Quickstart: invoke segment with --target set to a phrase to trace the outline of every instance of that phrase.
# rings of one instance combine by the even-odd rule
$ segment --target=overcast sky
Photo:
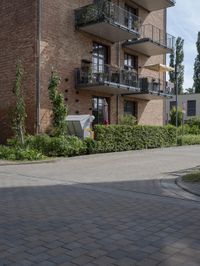
[[[187,88],[192,87],[193,83],[193,73],[194,61],[197,53],[196,48],[197,34],[200,29],[200,0],[176,0],[176,6],[168,9],[168,33],[169,33],[177,37],[178,36],[182,37],[185,41],[184,51],[185,53],[185,58],[184,62],[185,66],[185,82],[184,87]]]

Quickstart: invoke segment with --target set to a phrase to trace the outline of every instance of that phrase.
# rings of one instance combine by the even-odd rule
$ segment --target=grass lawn
[[[200,182],[200,171],[197,172],[188,174],[184,176],[183,175],[183,179],[182,177],[183,181],[188,182],[194,182],[192,183],[196,182]]]

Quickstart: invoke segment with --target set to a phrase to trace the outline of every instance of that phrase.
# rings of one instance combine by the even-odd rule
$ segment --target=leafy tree
[[[176,126],[176,107],[173,107],[170,112],[170,124],[174,126]],[[183,117],[183,113],[181,108],[179,106],[178,109],[178,126],[181,126]]]
[[[186,91],[188,94],[193,94],[194,92],[194,88],[187,88]]]
[[[57,73],[53,72],[52,73],[50,83],[48,88],[49,90],[49,95],[51,102],[53,106],[53,120],[54,134],[57,136],[65,135],[66,133],[66,125],[67,108],[64,102],[64,98],[62,94],[58,92],[58,88],[60,84],[61,80]]]
[[[176,69],[177,69],[177,76],[178,90],[178,94],[184,93],[183,92],[184,74],[184,67],[183,63],[184,59],[184,40],[180,37],[178,37],[176,41],[176,45],[174,50],[173,51],[170,56],[170,66]],[[171,72],[170,75],[170,81],[174,83],[176,82],[176,78],[175,73]]]
[[[21,62],[18,62],[16,66],[16,77],[13,89],[13,92],[16,98],[16,101],[15,106],[13,111],[12,128],[15,134],[16,139],[18,140],[21,145],[24,145],[25,125],[25,121],[27,116],[26,111],[24,97],[23,98],[22,84],[23,72],[24,72],[22,67]]]
[[[193,86],[195,91],[195,93],[200,93],[200,32],[198,32],[198,38],[196,44],[197,48],[197,52],[198,52],[197,56],[195,60],[194,69],[194,74],[193,78],[194,82]]]

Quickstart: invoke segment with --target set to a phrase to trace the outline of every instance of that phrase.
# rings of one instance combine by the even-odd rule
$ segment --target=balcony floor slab
[[[148,56],[153,56],[165,54],[171,53],[172,50],[169,48],[163,45],[158,43],[159,42],[155,42],[148,38],[143,38],[145,39],[136,40],[129,43],[126,43],[124,46],[137,52]]]
[[[99,22],[101,23],[97,23],[83,26],[79,27],[79,30],[83,31],[90,34],[97,36],[101,38],[109,41],[113,43],[115,42],[124,41],[135,38],[139,36],[138,32],[133,30],[130,30],[121,24],[104,22]]]
[[[175,5],[175,2],[170,0],[152,0],[154,1],[146,0],[134,0],[134,4],[135,3],[147,10],[151,12],[154,11],[163,9],[171,7]]]
[[[81,90],[86,90],[100,92],[108,94],[116,95],[120,95],[124,93],[132,93],[136,94],[140,93],[140,89],[135,87],[123,85],[115,83],[109,82],[104,82],[106,83],[98,84],[89,84],[81,86],[81,85],[77,88]]]

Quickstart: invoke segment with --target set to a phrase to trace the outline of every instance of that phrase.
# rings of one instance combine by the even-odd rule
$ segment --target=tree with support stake
[[[198,37],[196,45],[197,47],[197,51],[198,53],[195,60],[194,69],[194,74],[193,78],[194,82],[193,86],[195,91],[195,93],[200,93],[200,32],[198,32]]]
[[[16,139],[20,142],[21,145],[24,145],[25,125],[25,121],[27,116],[25,107],[25,103],[23,95],[22,86],[23,70],[20,60],[17,64],[16,69],[16,77],[14,85],[13,92],[16,98],[16,103],[13,111],[12,128],[15,134]]]
[[[184,59],[184,40],[180,37],[178,37],[176,41],[176,45],[170,56],[170,67],[172,67],[178,70],[178,72],[172,73],[169,74],[170,78],[170,82],[175,83],[177,83],[178,94],[182,94],[183,92],[184,74],[184,67],[183,63]]]

